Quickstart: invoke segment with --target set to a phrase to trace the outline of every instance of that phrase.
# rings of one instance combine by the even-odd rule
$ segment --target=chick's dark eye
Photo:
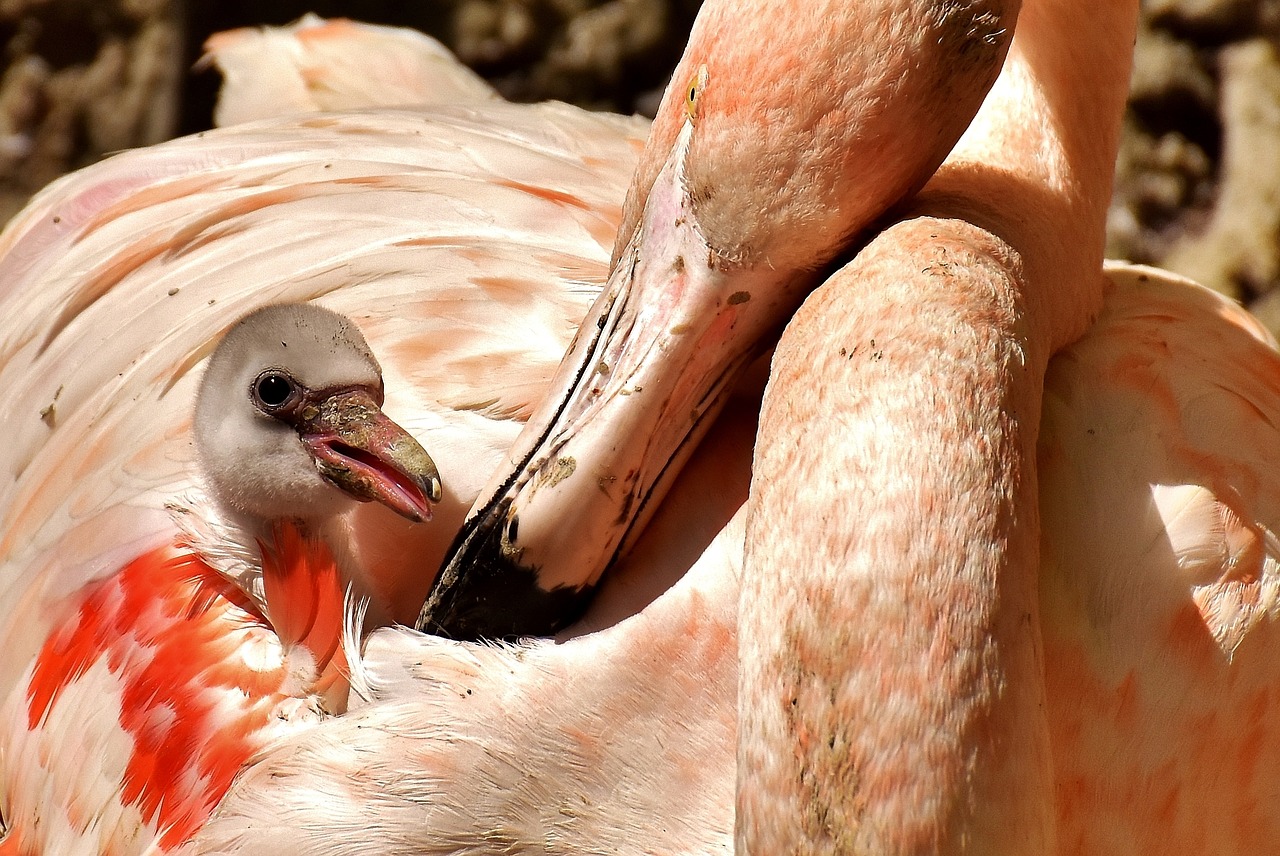
[[[295,383],[288,376],[278,372],[270,372],[262,375],[255,382],[253,390],[256,401],[260,406],[270,409],[279,408],[288,402],[293,395],[295,388]]]

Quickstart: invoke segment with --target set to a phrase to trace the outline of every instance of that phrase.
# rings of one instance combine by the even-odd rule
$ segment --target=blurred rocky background
[[[203,39],[214,31],[248,25],[288,23],[306,12],[414,27],[440,38],[513,100],[561,99],[588,107],[651,114],[698,7],[698,0],[282,0],[266,4],[241,0],[0,0],[0,40],[5,44],[0,89],[0,221],[7,219],[30,194],[57,176],[114,151],[208,128],[218,76],[193,70]],[[1108,238],[1108,254],[1172,268],[1244,301],[1274,330],[1280,332],[1280,112],[1280,0],[1145,0]]]

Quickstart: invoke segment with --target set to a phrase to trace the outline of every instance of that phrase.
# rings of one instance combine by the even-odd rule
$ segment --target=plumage
[[[311,13],[287,27],[243,28],[214,34],[206,41],[202,64],[217,66],[223,79],[214,120],[219,127],[281,116],[287,113],[480,102],[499,99],[497,94],[481,77],[462,65],[437,41],[411,29],[369,25],[343,19],[325,20]]]
[[[13,440],[0,453],[10,485],[0,495],[1,697],[20,705],[27,667],[86,602],[141,556],[166,555],[179,547],[243,590],[261,628],[282,634],[307,615],[304,600],[291,620],[261,612],[272,587],[261,576],[257,533],[213,506],[192,445],[193,403],[205,358],[231,322],[263,304],[317,299],[352,316],[378,355],[387,388],[386,410],[437,452],[446,489],[432,524],[416,527],[381,508],[360,507],[346,517],[351,555],[338,558],[387,575],[371,582],[388,606],[404,602],[410,618],[428,581],[419,572],[437,562],[459,520],[535,400],[601,280],[642,123],[554,106],[521,107],[497,103],[412,111],[314,116],[228,128],[114,158],[50,186],[0,236],[5,331],[0,347],[0,381],[7,399],[0,418]],[[21,801],[31,770],[13,760],[44,733],[22,718],[0,747],[0,814],[15,831],[3,846],[35,853],[132,846],[164,831],[137,818],[108,834],[90,811],[66,822],[69,836],[52,845],[22,828],[34,822]],[[64,694],[55,712],[71,728],[101,722],[105,742],[119,716],[110,699]],[[230,631],[206,596],[182,589],[202,609],[181,618]],[[204,668],[195,649],[175,685],[200,682]],[[40,805],[48,829],[70,806],[55,799]],[[107,688],[122,678],[97,670]],[[295,681],[290,692],[305,699],[305,685]],[[328,635],[317,656],[336,649]],[[509,366],[495,375],[493,358]]]
[[[323,713],[342,711],[347,696],[345,649],[339,644],[344,598],[337,567],[323,545],[286,526],[265,555],[264,582],[275,603],[288,605],[289,614],[265,616],[254,602],[186,545],[172,544],[145,552],[110,577],[92,583],[72,598],[77,610],[47,639],[3,707],[4,776],[0,780],[0,799],[9,833],[4,852],[78,854],[172,851],[200,828],[244,763],[273,740],[316,723]]]
[[[1128,60],[1130,6],[1109,8],[1085,38],[1073,3],[1029,0],[996,93],[906,223],[891,228],[793,319],[774,368],[747,509],[755,405],[732,401],[624,564],[612,570],[591,613],[559,641],[481,647],[382,629],[352,663],[353,709],[265,746],[188,849],[220,853],[731,852],[736,822],[744,851],[822,850],[867,843],[907,852],[1167,852],[1264,852],[1275,838],[1275,729],[1268,729],[1275,569],[1275,424],[1280,362],[1272,343],[1239,308],[1163,271],[1097,264],[1120,87],[1081,89],[1063,69],[1101,74]],[[33,308],[26,342],[0,352],[0,380],[19,391],[10,470],[22,448],[55,491],[41,530],[36,480],[3,497],[0,606],[9,651],[26,652],[7,692],[53,628],[75,613],[73,587],[146,552],[137,537],[184,537],[233,567],[245,560],[216,521],[197,515],[184,424],[197,366],[215,332],[251,302],[308,298],[316,285],[359,323],[386,370],[389,397],[440,463],[446,495],[435,521],[450,534],[535,403],[590,296],[586,283],[601,281],[635,137],[562,108],[489,107],[434,111],[441,150],[425,152],[412,114],[372,114],[257,125],[128,156],[139,171],[118,191],[81,175],[41,199],[99,225],[45,254],[53,210],[39,208],[4,237],[0,271],[67,266],[57,279],[22,280],[0,299],[18,312],[26,301],[81,306],[45,350],[104,382],[132,360],[104,334],[73,347],[98,305],[165,305],[167,293],[125,296],[142,271],[199,273],[193,261],[224,246],[239,307],[188,346],[155,334],[130,380],[97,392],[89,381],[39,422],[56,389],[35,384],[38,345],[60,321]],[[423,218],[414,227],[381,219],[387,186],[372,164],[417,159],[399,171],[475,188],[448,170],[502,171],[475,207],[437,191],[427,213],[401,199],[398,216]],[[129,195],[169,201],[148,229],[185,228],[184,253],[130,253],[127,230],[100,246],[121,254],[106,276],[77,248],[149,211],[127,212]],[[315,217],[352,205],[341,236],[301,220],[298,247],[242,258],[293,204]],[[479,342],[525,343],[530,314],[548,331],[493,373]],[[658,565],[678,576],[694,523],[708,547],[692,572],[667,590],[652,580]],[[949,425],[975,465],[957,468],[923,452]],[[328,184],[323,163],[358,137],[351,183]],[[464,331],[477,350],[431,368],[429,347]],[[197,163],[208,145],[215,175],[165,184],[180,157]],[[178,219],[183,193],[226,203],[192,223]],[[44,458],[89,446],[79,483]],[[814,561],[828,547],[851,542],[880,562]],[[601,131],[612,163],[584,153],[576,122]],[[328,251],[362,272],[347,291],[322,261]],[[565,283],[578,302],[565,305],[521,283]],[[869,275],[887,258],[907,265],[886,291]],[[238,183],[276,170],[271,200],[244,201],[259,190]],[[530,120],[521,132],[484,130],[485,118]],[[760,737],[760,712],[781,714],[780,734]],[[391,304],[371,301],[380,268],[384,263]],[[932,528],[938,509],[958,509],[955,528]],[[158,438],[143,456],[125,448],[132,435]],[[869,607],[852,613],[843,597],[860,586]],[[175,311],[153,330],[191,330]],[[193,301],[223,301],[209,277]],[[873,373],[880,399],[856,412]],[[76,430],[60,448],[46,421]],[[918,404],[946,396],[952,407],[938,415]],[[501,157],[478,154],[491,139],[506,139]],[[952,385],[956,366],[968,366],[975,384]],[[294,176],[327,194],[312,204]],[[779,637],[764,677],[758,654]],[[858,442],[835,443],[832,422]],[[852,498],[866,513],[840,514]]]
[[[0,668],[0,687],[6,690],[58,616],[41,589],[56,598],[168,538],[173,526],[164,505],[192,488],[194,456],[187,431],[199,364],[223,329],[250,308],[264,303],[318,298],[354,317],[380,354],[388,391],[387,411],[437,452],[447,493],[436,515],[443,529],[460,519],[487,465],[473,465],[467,455],[497,460],[548,377],[600,280],[633,148],[628,122],[551,107],[492,106],[486,123],[472,107],[434,114],[388,113],[303,119],[280,126],[239,127],[119,156],[53,185],[11,224],[4,237],[2,310],[7,320],[0,371],[8,402],[0,421],[11,440],[1,452],[10,484],[0,499],[0,614],[26,617],[2,633],[9,657]],[[419,544],[428,566],[445,548]],[[507,367],[496,384],[488,360],[497,358]],[[487,165],[477,153],[494,150]]]
[[[283,739],[249,768],[195,842],[199,853],[255,853],[271,848],[282,853],[406,856],[423,853],[474,854],[505,852],[651,854],[731,854],[736,580],[741,558],[741,520],[737,520],[685,577],[642,614],[590,635],[559,644],[543,641],[513,646],[476,646],[391,628],[372,634],[364,652],[366,702],[299,740]]]
[[[1111,266],[1106,303],[1090,334],[1054,358],[1046,383],[1045,424],[1038,452],[1042,522],[1041,609],[1054,764],[1058,780],[1059,849],[1064,853],[1160,853],[1175,839],[1185,853],[1230,854],[1267,850],[1280,828],[1274,803],[1280,740],[1269,724],[1276,706],[1274,653],[1280,644],[1275,624],[1280,490],[1273,450],[1280,439],[1280,362],[1270,335],[1238,305],[1169,273],[1138,266]]]

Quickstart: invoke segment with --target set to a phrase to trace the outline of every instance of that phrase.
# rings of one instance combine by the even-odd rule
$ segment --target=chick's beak
[[[302,405],[295,424],[303,444],[313,458],[322,477],[358,501],[378,501],[409,520],[420,522],[432,519],[431,505],[441,499],[441,483],[436,465],[420,444],[402,428],[384,414],[371,392],[361,388],[347,388],[318,396]]]

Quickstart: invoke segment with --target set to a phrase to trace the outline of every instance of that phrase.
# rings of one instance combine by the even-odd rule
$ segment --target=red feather
[[[47,641],[36,660],[26,688],[28,736],[47,725],[66,688],[102,662],[122,686],[122,710],[100,707],[75,711],[81,717],[112,716],[133,739],[133,750],[117,786],[120,803],[135,807],[157,834],[161,849],[170,850],[190,838],[210,814],[244,764],[268,739],[266,727],[280,722],[276,707],[283,701],[310,698],[330,713],[345,707],[347,666],[342,645],[343,590],[338,569],[325,545],[288,525],[277,528],[272,543],[262,545],[264,587],[268,616],[263,616],[244,593],[184,545],[172,544],[139,556],[113,577],[89,586],[74,617]],[[0,846],[0,854],[33,853],[22,846],[24,829],[18,828]],[[304,648],[312,659],[295,656]]]

